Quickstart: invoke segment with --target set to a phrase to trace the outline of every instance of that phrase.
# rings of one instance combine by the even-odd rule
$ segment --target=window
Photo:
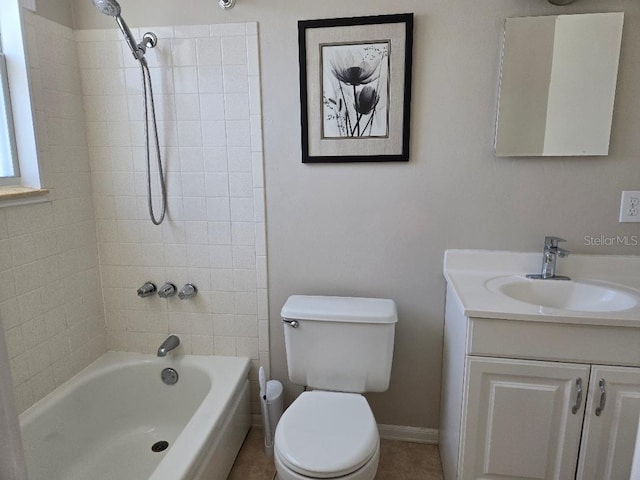
[[[37,194],[47,193],[41,187],[36,144],[34,115],[31,102],[25,41],[20,13],[19,0],[0,0],[0,63],[0,206],[26,202],[22,197]]]
[[[15,141],[11,103],[5,58],[0,47],[0,186],[19,184],[19,171]]]

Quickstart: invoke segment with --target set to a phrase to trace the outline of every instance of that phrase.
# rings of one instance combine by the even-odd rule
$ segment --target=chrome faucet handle
[[[182,287],[178,293],[179,298],[182,300],[188,299],[192,298],[196,296],[198,292],[198,290],[196,286],[190,283],[187,283]]]
[[[553,248],[557,248],[559,243],[562,242],[566,242],[566,240],[562,238],[554,236],[545,236],[545,247]]]
[[[137,290],[137,295],[142,298],[147,297],[154,295],[157,291],[155,284],[152,282],[148,281]]]
[[[172,296],[176,294],[177,290],[175,285],[171,283],[165,283],[158,291],[158,295],[162,298],[167,298]]]

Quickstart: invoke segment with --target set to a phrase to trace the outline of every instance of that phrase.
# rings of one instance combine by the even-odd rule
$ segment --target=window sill
[[[9,186],[5,187],[0,187],[0,207],[19,205],[29,203],[43,202],[49,200],[48,195],[50,193],[48,189],[40,189],[18,186]]]

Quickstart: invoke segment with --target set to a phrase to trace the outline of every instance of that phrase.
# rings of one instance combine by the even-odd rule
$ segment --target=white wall
[[[637,247],[585,247],[583,236],[638,234],[637,226],[617,224],[620,189],[639,189],[640,113],[640,4],[634,0],[581,0],[566,8],[554,7],[544,0],[429,0],[352,0],[348,2],[336,0],[239,0],[234,10],[222,12],[214,0],[122,0],[123,14],[131,25],[175,24],[255,21],[259,23],[263,94],[272,368],[274,376],[284,381],[287,375],[279,310],[291,293],[324,293],[384,296],[397,300],[400,316],[390,391],[369,396],[379,423],[437,428],[445,286],[441,273],[444,249],[461,247],[539,251],[545,234],[560,235],[569,240],[567,248],[579,252],[637,254]],[[537,159],[495,158],[493,146],[500,50],[504,17],[623,10],[626,15],[610,156],[605,158]],[[301,19],[410,12],[416,12],[414,60],[411,159],[409,164],[301,165],[300,150],[297,21]],[[76,28],[113,27],[112,20],[96,12],[89,0],[74,0]],[[289,397],[298,390],[287,385]]]

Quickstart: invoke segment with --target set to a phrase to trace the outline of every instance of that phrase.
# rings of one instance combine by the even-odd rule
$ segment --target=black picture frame
[[[411,94],[413,43],[413,13],[298,21],[300,82],[302,163],[384,162],[409,160]]]

